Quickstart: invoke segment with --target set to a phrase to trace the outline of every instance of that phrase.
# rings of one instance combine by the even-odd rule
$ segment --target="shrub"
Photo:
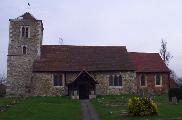
[[[157,106],[155,102],[154,104],[154,101],[146,97],[132,97],[134,98],[130,98],[128,102],[128,112],[130,115],[139,116],[143,116],[156,115],[158,112]]]
[[[170,88],[168,92],[169,101],[172,101],[172,97],[176,97],[179,103],[180,98],[181,100],[182,98],[182,88]]]

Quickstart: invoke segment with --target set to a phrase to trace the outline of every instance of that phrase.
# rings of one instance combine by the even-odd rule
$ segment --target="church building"
[[[42,20],[37,20],[31,13],[26,12],[18,18],[10,19],[9,32],[9,45],[8,49],[7,72],[7,91],[8,95],[39,96],[58,96],[69,95],[73,99],[87,99],[94,98],[98,95],[117,95],[127,93],[136,93],[142,90],[157,93],[162,93],[167,91],[170,86],[170,81],[169,76],[170,72],[158,53],[148,53],[128,52],[126,46],[85,46],[63,45],[42,45],[43,33],[44,28]]]

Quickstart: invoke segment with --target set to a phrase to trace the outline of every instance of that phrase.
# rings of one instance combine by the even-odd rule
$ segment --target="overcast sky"
[[[159,52],[160,48],[160,43],[162,38],[166,40],[168,49],[173,56],[170,64],[170,68],[175,70],[178,76],[182,76],[182,8],[182,0],[0,0],[0,74],[6,73],[6,69],[7,53],[9,37],[9,19],[18,17],[29,10],[37,19],[43,20],[44,28],[44,33],[43,44],[59,44],[59,37],[64,38],[64,44],[79,45],[121,45],[127,47],[128,51],[145,52]],[[27,1],[29,1],[31,5],[30,9],[27,8]]]

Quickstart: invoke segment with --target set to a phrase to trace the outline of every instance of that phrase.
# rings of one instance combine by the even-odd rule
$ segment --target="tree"
[[[169,53],[171,52],[167,51],[167,42],[162,39],[161,41],[161,45],[160,54],[165,64],[168,66],[169,62],[172,58],[173,56]]]
[[[171,78],[176,81],[178,80],[178,77],[174,70],[170,69],[171,73],[170,74],[170,78]]]
[[[3,75],[0,75],[0,84],[5,84],[6,82],[6,78],[5,74],[1,74]]]
[[[182,77],[180,78],[178,78],[177,81],[176,81],[180,88],[181,87],[182,89]]]

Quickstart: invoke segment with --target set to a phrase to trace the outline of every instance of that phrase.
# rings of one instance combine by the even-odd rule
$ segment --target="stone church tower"
[[[39,58],[40,54],[40,49],[42,44],[43,34],[43,24],[41,20],[38,20],[31,15],[30,13],[26,12],[26,13],[19,17],[15,19],[10,19],[9,32],[9,45],[8,50],[7,71],[7,94],[10,95],[29,95],[31,91],[31,87],[32,71],[33,63],[35,59]]]

